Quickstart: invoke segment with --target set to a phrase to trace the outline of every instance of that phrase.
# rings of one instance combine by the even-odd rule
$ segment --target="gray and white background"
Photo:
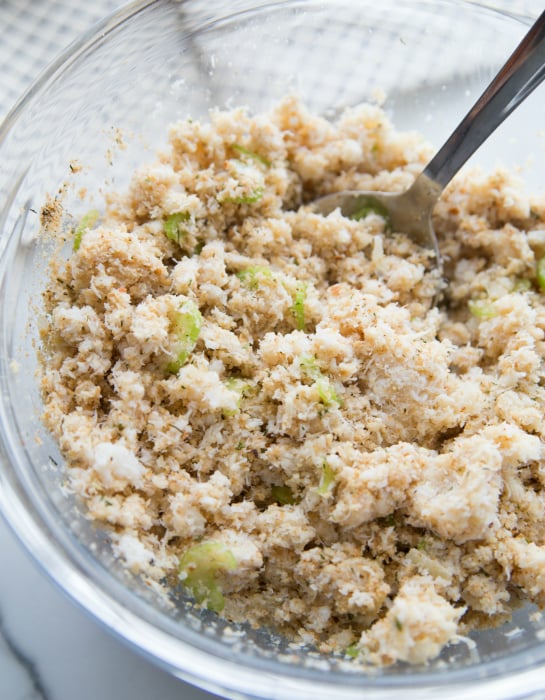
[[[66,598],[47,578],[25,552],[13,534],[0,518],[0,700],[212,700],[213,696],[193,688],[169,676],[112,637]],[[82,32],[124,3],[111,0],[0,0],[0,122],[45,66]],[[512,12],[536,16],[545,8],[545,3],[538,0],[497,0],[488,4]]]

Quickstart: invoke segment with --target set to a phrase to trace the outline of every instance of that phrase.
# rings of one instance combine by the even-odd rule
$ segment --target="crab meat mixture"
[[[310,113],[298,99],[289,96],[268,113],[255,116],[243,109],[212,112],[208,121],[181,121],[170,128],[168,147],[133,176],[126,194],[108,196],[100,216],[88,215],[73,233],[70,256],[54,260],[44,298],[40,377],[45,422],[63,453],[71,489],[84,503],[87,516],[108,529],[116,556],[135,574],[187,596],[232,620],[273,628],[295,642],[354,657],[364,664],[425,663],[476,628],[501,624],[522,601],[545,606],[545,342],[545,203],[530,200],[512,173],[468,171],[456,178],[440,198],[433,220],[445,264],[442,279],[432,254],[390,227],[387,214],[371,204],[347,219],[337,210],[324,217],[310,206],[319,195],[347,189],[399,191],[408,187],[432,153],[420,135],[397,132],[379,107],[367,105],[346,110],[334,123]]]

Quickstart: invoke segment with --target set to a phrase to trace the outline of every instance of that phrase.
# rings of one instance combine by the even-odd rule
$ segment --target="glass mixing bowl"
[[[312,110],[331,116],[344,106],[377,99],[377,91],[385,91],[385,108],[399,129],[417,129],[438,147],[525,32],[531,19],[504,14],[478,3],[450,0],[287,0],[271,2],[183,0],[132,3],[85,36],[45,72],[7,118],[0,132],[0,462],[0,505],[7,520],[46,572],[76,601],[114,632],[178,677],[231,698],[328,699],[415,697],[515,698],[536,697],[545,689],[545,625],[527,607],[518,611],[510,624],[470,635],[475,646],[462,643],[447,648],[439,659],[422,668],[398,665],[371,674],[337,658],[320,657],[310,649],[294,649],[272,632],[231,625],[209,613],[180,604],[172,607],[116,563],[104,533],[90,524],[63,485],[62,457],[40,422],[41,405],[35,379],[40,297],[54,243],[38,240],[39,212],[47,197],[63,196],[66,209],[77,218],[93,199],[99,205],[102,190],[123,189],[135,165],[150,160],[156,148],[165,142],[167,125],[180,117],[205,117],[210,107],[246,104],[254,111],[266,109],[288,92],[299,93]],[[498,163],[519,168],[530,189],[545,182],[542,123],[545,87],[538,89],[476,155],[473,162],[487,167]],[[85,206],[79,199],[80,190],[88,191]]]

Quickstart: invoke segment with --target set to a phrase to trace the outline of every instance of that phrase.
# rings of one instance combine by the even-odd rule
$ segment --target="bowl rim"
[[[13,464],[19,459],[3,435],[0,441],[0,514],[46,576],[95,620],[121,640],[171,674],[203,689],[230,697],[260,698],[264,697],[329,699],[333,690],[340,700],[360,697],[363,689],[369,698],[392,699],[402,690],[407,693],[415,690],[415,697],[458,698],[462,696],[480,698],[484,692],[495,698],[524,697],[545,687],[543,668],[545,661],[545,644],[539,645],[539,654],[529,662],[527,649],[508,656],[509,664],[502,658],[448,671],[395,676],[370,673],[341,674],[333,671],[309,670],[282,662],[245,655],[239,659],[229,658],[232,654],[218,653],[181,639],[149,622],[138,610],[148,605],[115,580],[114,589],[101,585],[106,576],[99,576],[86,563],[87,559],[73,534],[53,529],[41,513],[30,508],[28,495],[14,471]],[[27,108],[61,72],[67,69],[97,43],[131,19],[165,0],[134,0],[104,17],[80,35],[45,68],[18,100],[0,124],[0,148]],[[423,3],[453,5],[462,4],[496,13],[527,24],[533,18],[514,14],[474,0],[419,0]],[[223,19],[271,7],[296,4],[305,5],[308,0],[260,0],[249,7],[245,9],[224,14]],[[270,695],[256,694],[256,679],[263,686],[265,679],[271,684]],[[7,257],[8,243],[0,252],[0,283]],[[0,426],[5,426],[10,418],[4,405],[0,401]],[[192,635],[211,645],[211,638],[189,630]],[[230,648],[220,642],[215,642],[217,652]],[[514,665],[515,669],[507,669],[505,665]]]

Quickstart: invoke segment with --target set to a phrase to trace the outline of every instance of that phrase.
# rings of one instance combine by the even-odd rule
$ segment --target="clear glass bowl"
[[[414,697],[523,698],[545,690],[545,623],[531,620],[529,608],[519,610],[511,624],[471,635],[476,647],[461,644],[447,648],[438,660],[421,669],[399,665],[368,675],[336,658],[319,657],[310,650],[294,650],[272,633],[233,626],[185,606],[168,607],[154,592],[126,573],[113,558],[106,536],[83,517],[76,502],[63,488],[62,458],[40,423],[41,406],[35,380],[40,297],[53,244],[37,240],[40,207],[64,188],[64,206],[76,217],[94,196],[99,205],[101,188],[122,190],[136,164],[150,160],[155,149],[165,141],[167,125],[178,118],[205,117],[209,107],[245,104],[255,111],[266,109],[289,91],[298,93],[314,111],[333,115],[340,107],[375,99],[377,89],[386,92],[385,107],[399,129],[417,129],[438,146],[525,32],[529,19],[503,14],[478,3],[450,0],[290,0],[267,2],[188,0],[184,2],[158,0],[131,4],[83,38],[47,70],[7,118],[0,132],[0,461],[0,505],[7,520],[46,572],[71,596],[111,630],[176,675],[199,686],[233,698],[330,699]],[[545,182],[545,160],[535,152],[543,150],[542,118],[545,88],[541,88],[497,131],[473,161],[487,167],[499,163],[520,169],[530,188]],[[81,187],[89,193],[84,206],[78,197]],[[70,173],[75,161],[84,166],[82,172]]]

